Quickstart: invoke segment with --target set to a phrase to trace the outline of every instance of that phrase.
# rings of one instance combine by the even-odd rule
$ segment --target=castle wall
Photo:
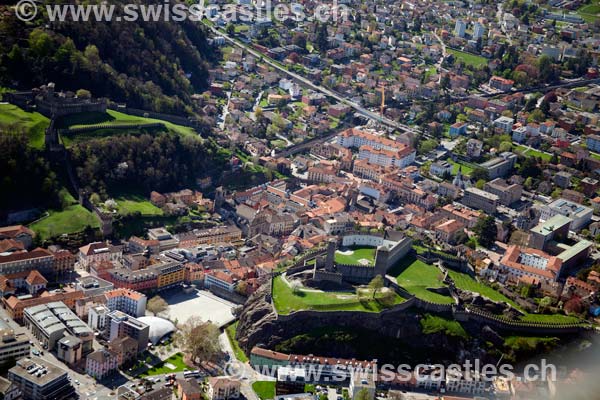
[[[387,267],[386,272],[402,258],[412,250],[412,244],[413,242],[411,238],[405,237],[399,241],[389,250],[388,259],[388,263]]]
[[[358,235],[351,234],[353,235],[349,235],[343,236],[342,240],[342,244],[344,247],[357,246],[367,246],[376,247],[380,246],[384,243],[384,239],[382,237],[370,235],[364,235],[356,234]]]
[[[343,276],[344,280],[352,283],[365,284],[370,282],[374,278],[375,274],[375,268],[371,266],[351,265],[343,264],[336,264],[337,269]]]
[[[343,277],[341,273],[322,271],[315,270],[313,278],[314,280],[319,282],[323,281],[327,281],[334,282],[338,284],[342,284],[343,278]]]

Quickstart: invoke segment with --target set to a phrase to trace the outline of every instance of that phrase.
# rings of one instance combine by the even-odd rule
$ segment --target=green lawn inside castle
[[[352,311],[379,312],[394,305],[403,303],[406,299],[398,295],[392,289],[382,288],[373,294],[374,290],[366,286],[359,286],[351,291],[327,291],[304,287],[296,280],[289,280],[283,275],[273,278],[273,301],[278,313],[285,315],[295,311],[304,310],[331,311]]]
[[[376,248],[372,247],[352,247],[336,250],[335,255],[335,262],[340,264],[359,265],[374,265],[375,261],[376,253]]]

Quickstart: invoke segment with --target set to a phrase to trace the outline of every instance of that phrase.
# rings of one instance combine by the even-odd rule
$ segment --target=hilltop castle
[[[356,284],[362,284],[370,282],[377,275],[385,275],[389,270],[394,265],[412,249],[412,239],[405,236],[400,232],[388,230],[382,234],[370,233],[350,233],[342,236],[340,240],[332,239],[328,242],[326,255],[316,258],[312,277],[316,281],[330,281],[338,283],[346,282]],[[359,246],[376,248],[374,263],[366,265],[358,264],[354,265],[337,263],[335,259],[335,253],[340,243],[345,248]]]
[[[61,116],[77,113],[88,112],[106,112],[107,104],[106,99],[98,99],[83,97],[78,97],[72,92],[55,92],[55,84],[51,82],[38,88],[35,88],[30,91],[6,93],[4,96],[8,102],[29,111],[36,111],[50,118],[55,118]]]

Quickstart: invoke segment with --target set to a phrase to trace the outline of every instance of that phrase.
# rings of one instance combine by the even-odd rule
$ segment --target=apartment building
[[[88,313],[88,325],[92,329],[98,331],[103,331],[106,327],[107,318],[107,314],[111,311],[106,305],[102,304],[90,307]]]
[[[87,271],[89,271],[91,264],[103,261],[120,261],[122,257],[122,249],[119,247],[113,246],[104,242],[93,242],[79,248],[78,257],[79,265]]]
[[[104,333],[110,342],[111,341],[128,336],[135,340],[138,345],[138,352],[142,352],[147,348],[149,337],[149,326],[143,322],[120,311],[117,310],[109,312],[106,317],[107,321]]]
[[[22,243],[24,248],[27,249],[31,248],[33,243],[33,239],[35,236],[34,232],[28,228],[22,225],[16,225],[10,226],[0,227],[0,240],[10,239]]]
[[[185,248],[199,246],[205,244],[213,244],[235,242],[242,239],[242,231],[234,225],[228,225],[224,226],[220,226],[201,230],[195,229],[193,231],[177,235],[179,242],[179,247]]]
[[[307,179],[312,182],[321,183],[330,183],[334,182],[337,176],[337,170],[331,166],[321,165],[312,166],[308,168]]]
[[[479,211],[474,211],[466,208],[456,207],[452,204],[447,204],[440,210],[441,214],[446,218],[450,219],[454,219],[464,224],[467,228],[472,229],[477,223],[483,214]]]
[[[109,349],[117,355],[118,365],[120,366],[128,362],[133,360],[137,357],[138,351],[138,342],[130,337],[126,336],[124,337],[115,339],[109,342]]]
[[[582,229],[590,223],[593,215],[593,209],[589,207],[561,198],[560,198],[545,206],[542,206],[540,210],[541,211],[540,220],[545,221],[556,215],[562,215],[571,219],[570,229],[574,231],[578,231]]]
[[[484,169],[488,172],[488,176],[491,180],[495,179],[499,177],[505,177],[514,167],[516,163],[517,157],[516,155],[510,152],[504,152],[499,156],[481,164],[480,163],[480,167]]]
[[[185,267],[181,263],[177,262],[166,262],[161,264],[153,265],[147,269],[152,270],[156,274],[157,280],[156,290],[158,291],[173,287],[180,284],[184,282],[185,278]]]
[[[329,218],[325,220],[323,224],[323,228],[328,235],[335,235],[343,233],[352,230],[354,227],[354,220],[351,215],[345,212],[337,213],[333,215]]]
[[[33,249],[35,250],[0,254],[0,274],[11,274],[36,270],[47,276],[54,276],[54,254],[47,250],[42,248]]]
[[[103,348],[90,353],[86,358],[86,363],[85,370],[88,375],[96,379],[102,379],[116,371],[119,366],[117,354],[108,349]]]
[[[118,310],[134,317],[144,316],[146,307],[147,299],[146,295],[136,291],[124,288],[120,288],[109,291],[105,293],[106,300],[106,305],[110,311]]]
[[[416,152],[408,146],[398,143],[396,148],[390,150],[383,148],[379,148],[368,145],[364,145],[359,148],[358,160],[367,160],[369,163],[386,167],[396,167],[403,168],[414,162],[416,156]]]
[[[497,195],[501,204],[508,206],[520,200],[522,194],[523,188],[520,184],[509,184],[505,179],[498,178],[486,183],[484,186],[484,191]]]
[[[0,365],[3,365],[10,361],[19,359],[29,355],[30,349],[30,341],[26,334],[22,332],[16,332],[4,319],[0,319]]]
[[[36,270],[29,271],[24,271],[12,274],[0,275],[0,295],[5,296],[13,294],[18,290],[24,290],[29,294],[34,296],[38,294],[41,290],[45,289],[48,281]]]
[[[8,379],[19,388],[24,399],[47,400],[64,400],[74,398],[76,394],[68,375],[67,371],[45,360],[38,357],[31,356],[17,361],[16,365],[8,371]]]
[[[369,163],[368,160],[356,160],[353,165],[353,174],[359,177],[371,180],[378,182],[383,175],[390,172],[389,169],[385,168],[380,165],[377,165]]]
[[[477,210],[481,210],[488,214],[495,214],[499,203],[499,197],[495,194],[486,192],[486,191],[472,187],[468,188],[464,191],[464,196],[461,202],[465,205],[473,209]]]
[[[588,135],[586,138],[586,142],[587,148],[591,151],[596,152],[600,152],[600,136],[592,134],[593,135]]]
[[[112,283],[117,288],[123,288],[138,291],[151,291],[156,290],[158,283],[158,277],[157,272],[153,269],[130,270],[126,268],[116,268],[112,269],[108,269],[100,273],[98,276]]]
[[[449,163],[446,161],[439,161],[431,164],[429,170],[430,174],[441,177],[452,174],[453,169],[453,165]]]
[[[449,369],[446,373],[445,384],[446,382],[446,391],[453,393],[457,393],[473,395],[480,395],[485,393],[487,386],[487,378],[481,375],[476,371],[470,371],[467,373],[453,369]]]
[[[239,380],[228,378],[230,377],[208,377],[208,389],[207,393],[208,397],[212,400],[221,400],[236,399],[240,397],[240,390],[241,384]]]
[[[206,273],[204,283],[205,287],[209,289],[215,287],[225,290],[232,293],[235,289],[238,280],[232,275],[230,271],[224,270],[214,270]]]

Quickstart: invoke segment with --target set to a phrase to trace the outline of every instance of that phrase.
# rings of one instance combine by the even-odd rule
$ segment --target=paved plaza
[[[198,316],[203,320],[209,320],[219,326],[222,326],[235,319],[231,311],[236,305],[207,291],[201,290],[197,290],[189,294],[182,291],[172,291],[160,295],[169,303],[169,308],[158,316],[168,316],[171,321],[177,320],[179,323],[183,323],[192,316]]]

